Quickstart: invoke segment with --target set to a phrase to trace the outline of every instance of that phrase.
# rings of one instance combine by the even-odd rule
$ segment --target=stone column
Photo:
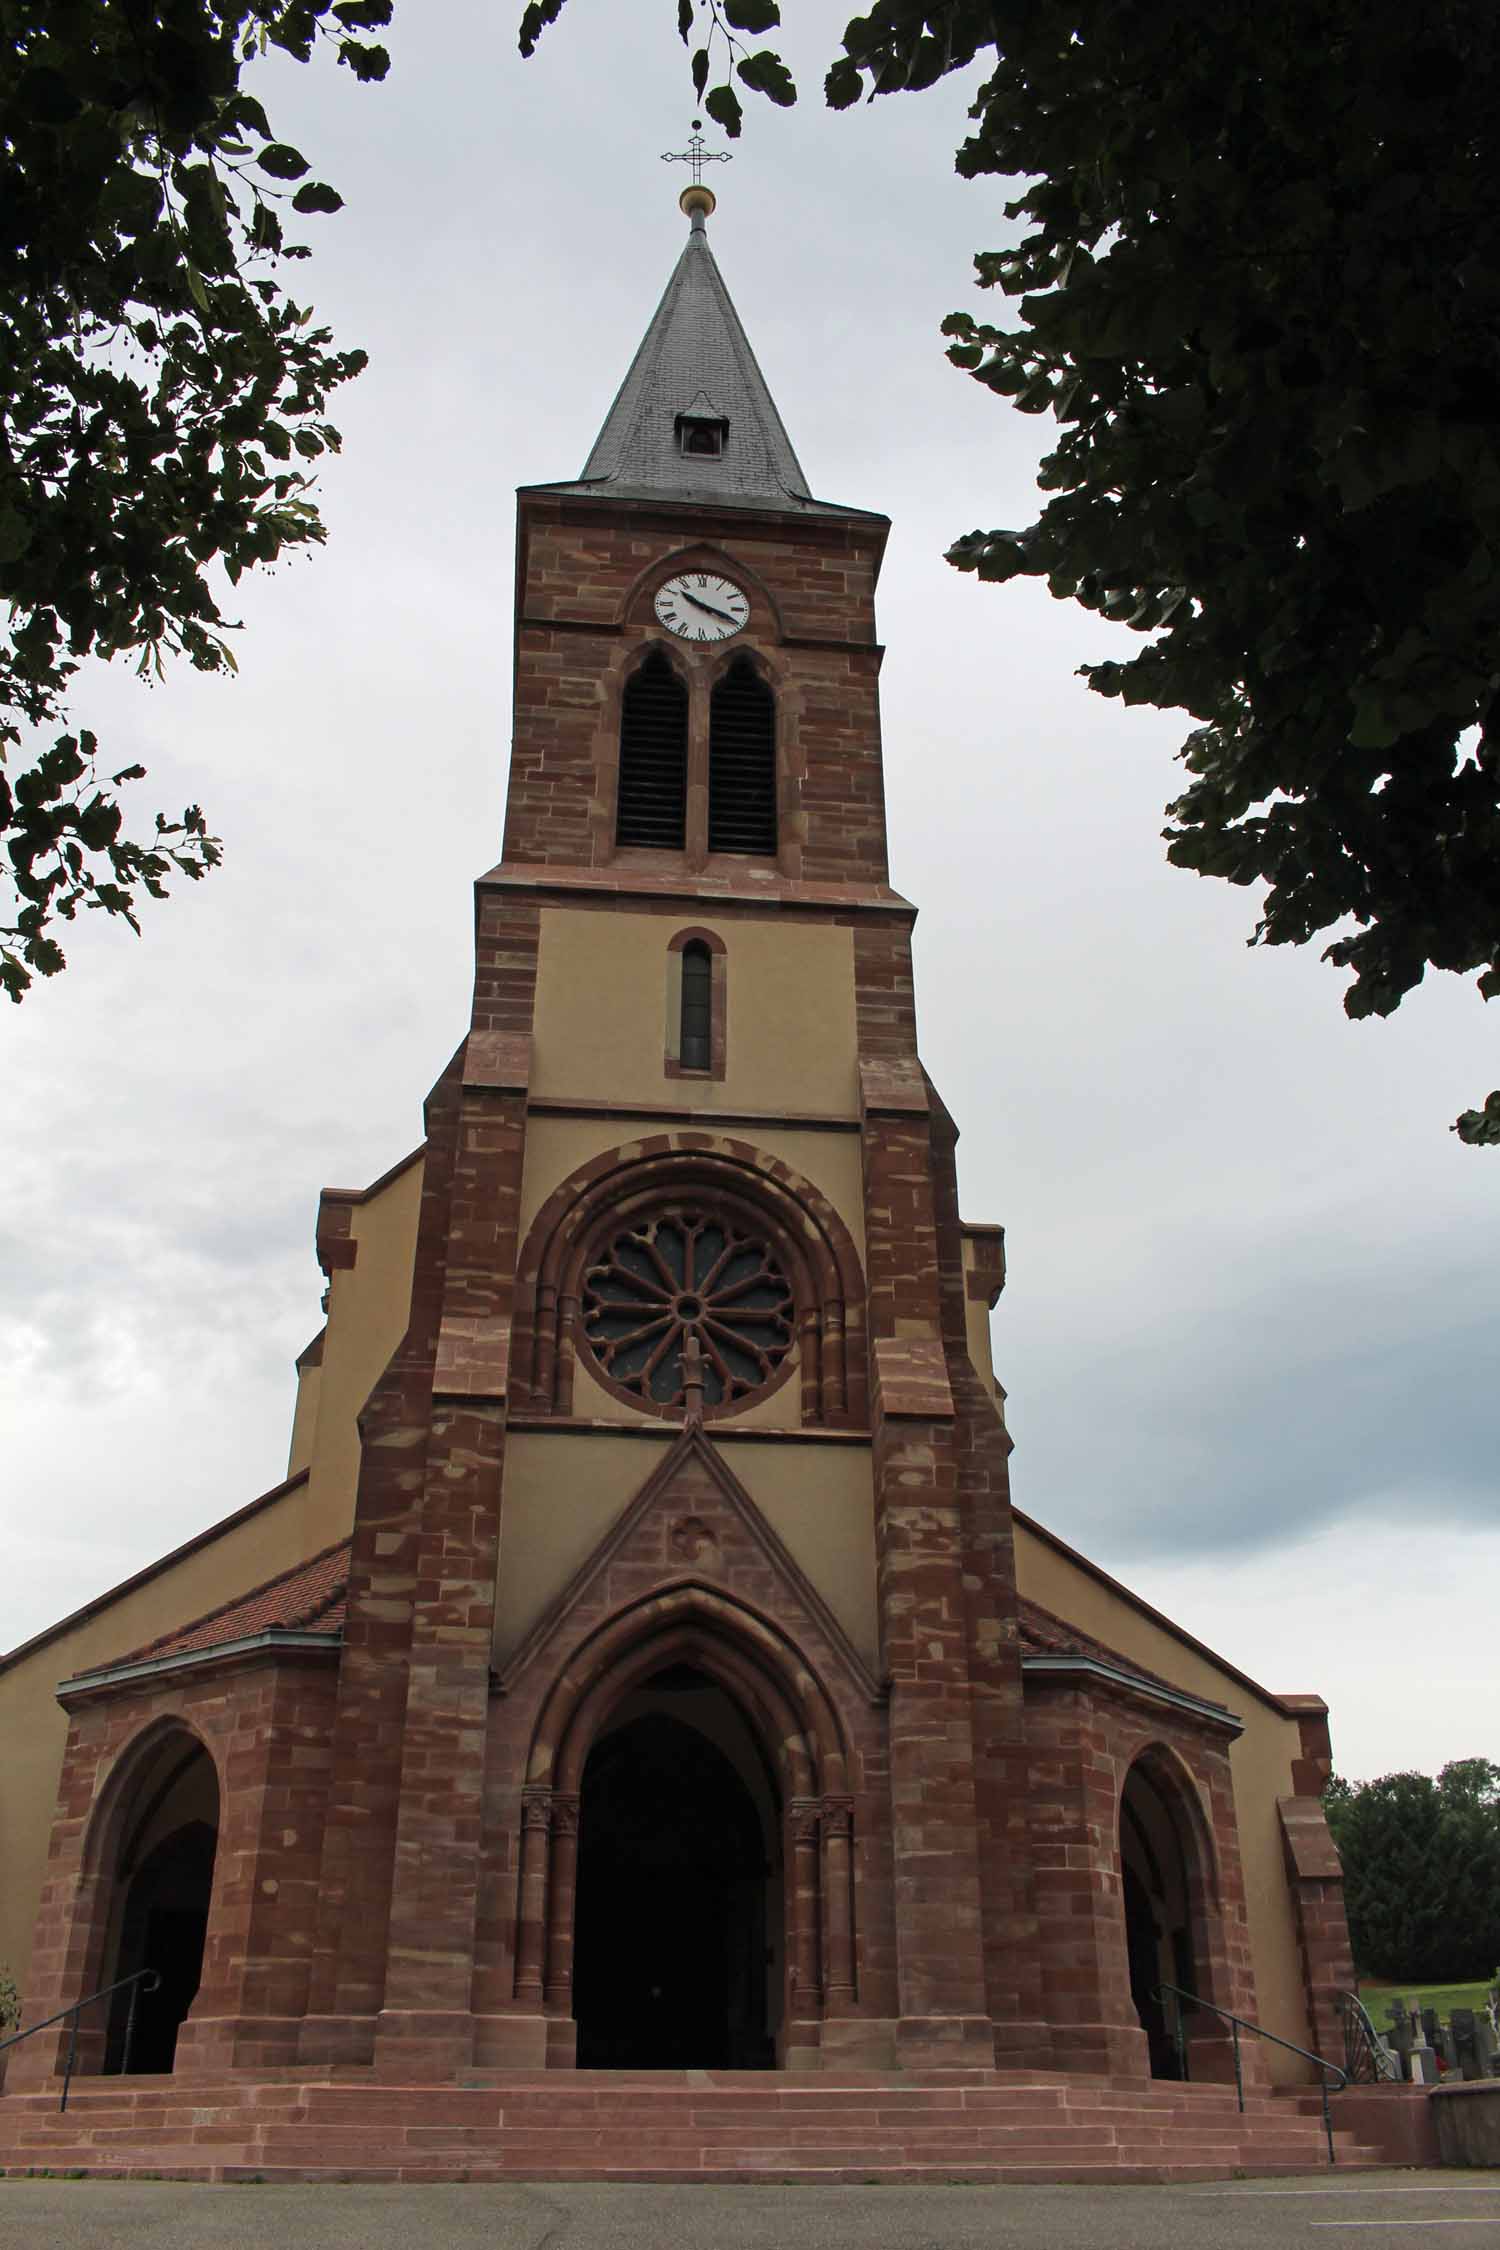
[[[546,1897],[547,1938],[546,1947],[545,1998],[548,2006],[571,2014],[580,1800],[576,1793],[554,1792],[551,1801],[550,1877]]]
[[[544,1994],[543,1972],[546,1954],[549,1866],[553,1798],[549,1788],[526,1788],[522,1802],[515,1996],[540,2008]]]
[[[816,2026],[822,2015],[820,1944],[819,1852],[820,1808],[816,1799],[792,1798],[787,1809],[787,1934],[789,1958],[789,2011],[785,2031],[788,2048],[803,2048],[816,2043]]]
[[[853,1801],[851,1797],[829,1796],[822,1800],[821,1823],[823,1846],[822,1890],[826,1936],[826,2011],[831,2017],[851,2013],[855,2003],[852,1857]]]

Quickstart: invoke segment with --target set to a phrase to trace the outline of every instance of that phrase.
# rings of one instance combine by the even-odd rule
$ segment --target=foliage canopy
[[[1500,266],[1493,249],[1500,198],[1500,16],[1462,0],[1269,0],[1255,8],[1205,8],[1196,0],[879,0],[849,23],[824,89],[830,106],[922,88],[985,57],[957,169],[1023,185],[1006,210],[1018,238],[977,258],[979,283],[1016,302],[1010,321],[951,315],[949,358],[1000,397],[1059,426],[1039,476],[1047,502],[1029,527],[975,530],[956,540],[949,560],[995,583],[1026,575],[1146,637],[1137,655],[1083,668],[1096,692],[1189,713],[1196,723],[1180,749],[1188,784],[1168,809],[1168,859],[1199,874],[1266,887],[1251,944],[1301,944],[1326,935],[1325,959],[1353,973],[1343,1003],[1351,1017],[1390,1014],[1430,967],[1477,976],[1483,998],[1500,996],[1500,407]],[[747,43],[782,22],[777,0],[675,0],[702,106],[733,137],[742,129],[741,88],[789,103],[797,92],[780,54]],[[1500,1091],[1456,1125],[1465,1141],[1500,1144]],[[526,53],[565,0],[534,0],[521,20]]]
[[[341,200],[273,130],[260,102],[239,84],[245,65],[270,46],[303,62],[322,44],[362,80],[384,76],[387,54],[366,35],[391,19],[385,0],[0,0],[0,598],[9,608],[0,648],[0,984],[13,1000],[65,964],[54,925],[88,906],[133,920],[140,893],[161,897],[172,869],[199,878],[220,856],[199,807],[156,823],[143,841],[126,836],[116,791],[142,769],[100,775],[98,742],[82,729],[39,744],[38,731],[65,724],[67,688],[84,656],[133,656],[144,674],[176,654],[207,671],[235,665],[210,573],[219,564],[229,578],[324,536],[311,493],[313,464],[340,439],[324,413],[329,392],[359,371],[365,355],[339,351],[277,279],[283,261],[309,255],[284,235],[287,218],[337,211]]]
[[[1500,1766],[1480,1757],[1448,1763],[1436,1778],[1413,1772],[1393,1773],[1363,1784],[1335,1777],[1324,1796],[1328,1821],[1344,1864],[1346,1909],[1355,1959],[1362,1975],[1406,1981],[1455,1981],[1489,1976],[1500,1961]]]

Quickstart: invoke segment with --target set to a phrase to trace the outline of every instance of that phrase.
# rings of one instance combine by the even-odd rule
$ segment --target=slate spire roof
[[[847,515],[867,513],[814,499],[718,267],[706,237],[706,193],[691,211],[689,237],[579,479],[548,485],[543,490]],[[725,425],[721,453],[714,457],[683,450],[680,417]]]

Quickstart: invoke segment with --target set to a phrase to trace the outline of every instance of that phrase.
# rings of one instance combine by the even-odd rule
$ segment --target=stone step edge
[[[62,2167],[0,2167],[0,2177],[185,2180],[212,2183],[481,2184],[567,2182],[603,2182],[651,2184],[904,2184],[1165,2184],[1320,2175],[1327,2165],[1149,2159],[1091,2164],[1037,2162],[831,2165],[779,2164],[691,2168],[677,2167],[527,2165],[510,2168],[432,2164],[332,2168],[246,2163],[167,2162],[150,2170],[91,2164]],[[1363,2171],[1395,2169],[1374,2151],[1342,2168]]]

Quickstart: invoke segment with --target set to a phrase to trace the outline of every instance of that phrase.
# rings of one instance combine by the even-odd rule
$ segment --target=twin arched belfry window
[[[627,682],[623,693],[616,829],[616,844],[678,851],[687,847],[690,728],[689,691],[662,648],[653,646]],[[776,720],[774,695],[750,660],[741,655],[713,686],[709,702],[706,848],[711,853],[774,856],[777,850]]]

